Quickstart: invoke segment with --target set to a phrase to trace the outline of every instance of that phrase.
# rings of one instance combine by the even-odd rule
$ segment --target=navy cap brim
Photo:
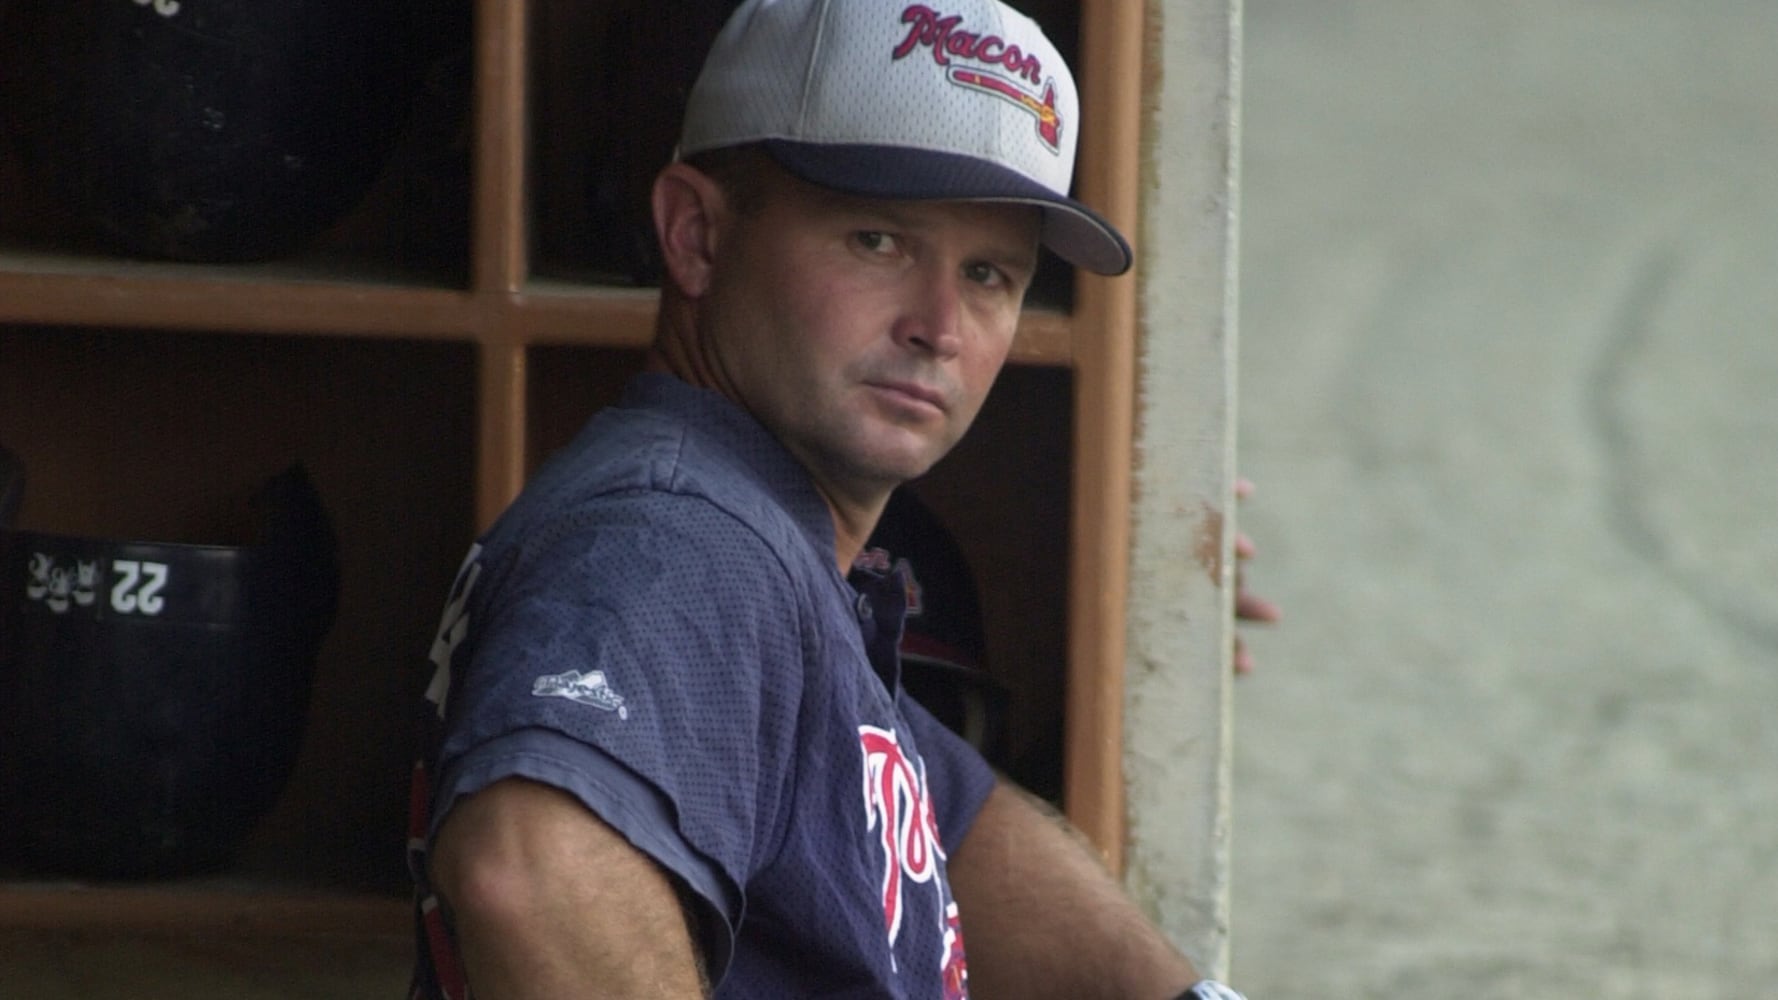
[[[1134,259],[1129,244],[1111,223],[1090,208],[1010,169],[974,157],[898,146],[804,143],[787,140],[765,140],[760,144],[778,164],[793,175],[812,184],[855,196],[896,200],[960,200],[1029,204],[1043,210],[1041,242],[1065,261],[1097,274],[1118,275],[1128,271]]]

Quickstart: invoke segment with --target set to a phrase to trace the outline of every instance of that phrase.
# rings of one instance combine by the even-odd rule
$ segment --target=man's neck
[[[798,460],[810,472],[816,488],[826,503],[833,521],[836,563],[842,575],[847,574],[873,531],[887,502],[891,487],[879,490],[874,487],[862,491],[825,481],[814,472],[806,456],[797,455]],[[693,347],[683,300],[663,294],[655,336],[645,359],[645,370],[674,375],[689,384],[722,392],[723,386],[699,352]],[[733,399],[733,393],[723,393]]]
[[[875,528],[887,501],[887,494],[873,505],[843,502],[837,502],[831,493],[817,484],[827,502],[833,520],[836,563],[843,576],[850,571]]]

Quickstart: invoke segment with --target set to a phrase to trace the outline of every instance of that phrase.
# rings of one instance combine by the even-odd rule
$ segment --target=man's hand
[[[1236,584],[1235,615],[1239,621],[1249,622],[1272,623],[1281,619],[1282,610],[1271,601],[1248,592],[1245,587],[1242,565],[1256,554],[1256,547],[1245,533],[1237,532],[1235,543],[1236,569],[1235,574]],[[1237,674],[1245,674],[1252,671],[1255,662],[1238,632],[1235,639],[1234,667]],[[1246,499],[1253,492],[1253,484],[1245,478],[1237,478],[1235,492],[1238,501]]]

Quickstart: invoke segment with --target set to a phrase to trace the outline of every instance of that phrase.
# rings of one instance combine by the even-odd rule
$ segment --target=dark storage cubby
[[[473,438],[474,356],[464,345],[52,328],[0,330],[0,442],[20,457],[27,479],[18,527],[97,538],[199,544],[240,544],[247,540],[246,501],[265,479],[297,461],[306,468],[337,535],[340,605],[317,662],[301,753],[284,793],[251,838],[241,863],[324,885],[398,890],[409,749],[397,738],[425,680],[424,656],[442,599],[472,534],[474,473],[471,448],[438,445]]]

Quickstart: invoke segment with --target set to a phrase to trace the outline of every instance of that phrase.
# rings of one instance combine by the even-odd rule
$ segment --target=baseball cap
[[[917,702],[996,764],[1003,764],[1004,720],[1010,693],[984,668],[985,638],[976,584],[960,545],[941,521],[910,489],[896,489],[855,565],[855,571],[883,575],[900,572],[906,595],[906,618],[899,644],[902,686]]]
[[[992,201],[1032,204],[1043,211],[1041,242],[1067,262],[1101,274],[1122,274],[1133,261],[1129,244],[1105,218],[1069,196],[1079,132],[1079,99],[1069,68],[1035,22],[997,0],[937,0],[933,5],[887,0],[745,0],[720,31],[690,92],[679,146],[680,156],[758,142],[788,172],[820,187],[869,198]]]

